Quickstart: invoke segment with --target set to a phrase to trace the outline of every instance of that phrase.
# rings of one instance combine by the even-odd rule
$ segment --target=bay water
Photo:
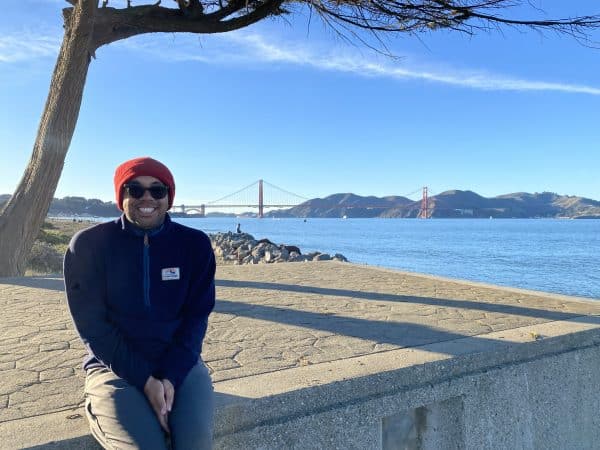
[[[600,220],[504,219],[313,219],[207,218],[173,219],[208,233],[235,231],[238,222],[243,232],[250,233],[257,239],[266,238],[277,244],[297,245],[303,253],[318,251],[331,254],[342,253],[350,262],[506,286],[600,299]]]

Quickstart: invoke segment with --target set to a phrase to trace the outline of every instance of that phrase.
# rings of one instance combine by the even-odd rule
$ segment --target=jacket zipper
[[[148,234],[146,233],[143,240],[144,244],[143,253],[143,266],[144,272],[143,276],[144,278],[143,282],[144,294],[144,303],[145,307],[149,309],[151,305],[150,302],[150,285],[149,262],[149,243]]]

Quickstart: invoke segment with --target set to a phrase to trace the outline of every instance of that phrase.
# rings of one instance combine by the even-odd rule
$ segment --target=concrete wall
[[[492,338],[484,349],[475,338],[462,339],[458,342],[439,343],[419,349],[406,349],[384,353],[375,358],[341,362],[330,366],[296,369],[249,378],[243,387],[217,383],[220,404],[217,417],[215,446],[220,449],[281,449],[286,448],[321,449],[600,449],[600,331],[595,324],[584,324],[573,321],[563,329],[556,323],[536,327],[536,334],[526,330],[513,330],[503,333],[508,339]],[[469,350],[458,356],[452,351],[457,345]],[[353,373],[361,365],[370,367],[364,375]],[[528,335],[533,336],[529,342],[521,340]],[[387,370],[396,362],[398,369]],[[304,381],[307,387],[296,389]],[[411,357],[422,362],[414,364]]]

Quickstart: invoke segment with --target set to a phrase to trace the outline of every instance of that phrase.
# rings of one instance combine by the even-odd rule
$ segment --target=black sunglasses
[[[154,199],[159,200],[164,198],[168,193],[168,186],[162,185],[153,185],[149,187],[145,187],[139,184],[132,183],[130,184],[125,184],[124,187],[132,198],[139,199],[143,197],[146,190],[150,192],[150,194]]]

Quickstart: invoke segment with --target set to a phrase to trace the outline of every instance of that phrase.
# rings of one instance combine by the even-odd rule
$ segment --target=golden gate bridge
[[[287,208],[296,207],[310,199],[292,192],[260,179],[232,193],[215,200],[196,205],[173,205],[172,212],[205,216],[208,209],[221,210],[230,208],[234,209],[249,208],[258,209],[257,217],[262,218],[266,209]],[[429,211],[428,188],[422,187],[404,196],[408,197],[422,191],[421,207],[417,216],[419,218],[430,218]],[[332,205],[330,207],[351,208],[365,208],[372,209],[385,207],[381,205]]]

